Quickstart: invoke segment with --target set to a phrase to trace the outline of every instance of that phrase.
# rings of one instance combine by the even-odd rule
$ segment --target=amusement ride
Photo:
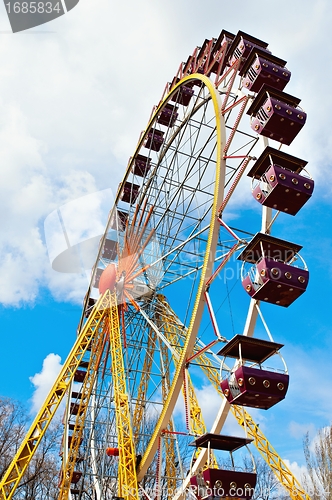
[[[305,292],[309,278],[307,266],[300,255],[301,245],[278,238],[278,218],[294,217],[312,195],[315,183],[305,169],[307,162],[284,151],[305,124],[306,114],[300,106],[300,99],[283,91],[292,76],[284,60],[272,54],[265,42],[240,31],[236,35],[223,30],[218,38],[207,39],[179,67],[171,82],[167,83],[158,105],[153,107],[147,127],[141,134],[116,195],[100,245],[84,305],[75,343],[59,375],[0,484],[0,499],[7,500],[11,498],[61,402],[66,399],[61,453],[62,467],[59,483],[59,500],[157,499],[251,498],[257,480],[254,464],[240,469],[232,454],[250,442],[262,455],[292,499],[310,499],[248,412],[251,407],[268,410],[285,398],[289,383],[287,367],[280,353],[282,345],[273,338],[262,311],[266,308],[288,307]],[[214,422],[207,428],[198,395],[208,387],[218,404],[218,411],[207,417]],[[222,430],[229,412],[234,415],[245,437],[226,436]],[[228,460],[220,458],[226,452]]]

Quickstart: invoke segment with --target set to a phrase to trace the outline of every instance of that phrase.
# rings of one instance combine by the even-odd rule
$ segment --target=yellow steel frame
[[[176,486],[176,476],[175,455],[176,457],[175,448],[175,443],[174,436],[172,436],[174,429],[173,421],[171,418],[167,426],[167,430],[169,434],[165,433],[163,437],[163,442],[165,449],[165,457],[166,461],[165,466],[165,472],[167,489],[166,490],[168,493],[175,492]],[[169,361],[169,354],[168,347],[160,340],[160,346],[163,362],[162,394],[163,404],[165,403],[171,382],[170,380]]]
[[[183,342],[183,328],[180,324],[179,321],[175,315],[171,313],[168,303],[164,296],[158,293],[157,298],[158,302],[162,305],[162,311],[166,310],[166,313],[157,311],[156,318],[158,327],[163,329],[163,332],[170,343],[179,353]],[[189,410],[189,431],[195,435],[203,435],[206,431],[206,427],[202,415],[201,409],[198,402],[190,376],[187,370],[185,371],[183,390],[186,404]],[[176,366],[177,366],[177,360],[173,359]]]
[[[206,426],[203,417],[191,378],[188,370],[185,368],[184,382],[182,391],[184,396],[185,404],[188,410],[189,425],[189,429],[192,434],[199,436],[207,432]],[[157,314],[157,323],[161,327],[163,327],[163,331],[167,339],[174,348],[180,353],[183,343],[183,327],[176,316],[170,308],[166,299],[162,294],[158,294],[157,298],[162,307],[163,312]],[[213,453],[211,451],[210,462],[210,466],[217,467],[217,462]],[[196,452],[198,456],[200,451],[199,447]],[[177,359],[173,359],[176,366],[177,364]]]
[[[253,438],[253,443],[262,456],[276,476],[279,481],[287,491],[292,500],[310,500],[310,498],[304,490],[299,482],[292,473],[265,436],[259,427],[254,421],[248,412],[243,407],[236,405],[230,405],[230,410],[238,422],[245,430],[249,438]],[[200,367],[221,397],[224,397],[221,390],[219,380],[219,376],[207,355],[203,354],[197,357],[197,361]],[[166,307],[172,323],[176,320],[176,316],[163,296],[159,295],[159,299]],[[178,331],[185,339],[186,331],[178,318]],[[198,348],[194,350],[198,353]]]
[[[109,306],[109,292],[105,292],[98,300],[89,318],[77,339],[54,384],[26,435],[20,447],[0,483],[0,500],[7,500],[11,499],[24,473],[50,423],[64,396],[85,353],[95,335],[99,330],[101,326],[107,310]]]
[[[192,381],[187,368],[186,369],[186,376],[188,381],[187,388],[189,401],[190,419],[190,429],[197,437],[207,432],[206,426],[203,417],[201,409],[199,405],[197,397],[195,392],[194,385]],[[203,469],[208,468],[218,468],[218,464],[213,450],[210,450],[210,455],[205,465],[203,465]],[[198,457],[202,448],[196,448],[196,456]]]
[[[189,414],[190,430],[194,435],[199,436],[206,432],[206,425],[205,425],[201,409],[199,405],[197,397],[195,391],[194,386],[187,368],[185,368],[186,372],[185,380],[187,380],[187,392],[189,405]]]
[[[151,370],[153,358],[155,350],[156,340],[157,335],[155,331],[151,328],[149,331],[148,339],[145,356],[140,383],[138,388],[137,395],[137,401],[134,409],[132,425],[134,440],[136,440],[138,436],[141,426],[142,419],[144,412],[149,379],[150,379],[151,375]]]
[[[292,500],[310,500],[310,496],[306,493],[301,485],[275,450],[264,435],[257,424],[253,420],[249,413],[239,406],[235,406],[230,408],[237,421],[246,430],[248,437],[252,438],[255,445],[258,450],[269,466],[273,471],[279,481],[287,491]]]
[[[123,357],[122,343],[119,320],[116,294],[114,293],[109,296],[110,300],[108,312],[108,317],[110,336],[110,343],[112,362],[112,373],[114,388],[115,410],[119,452],[118,485],[118,495],[124,499],[139,500],[138,491],[138,486],[136,472],[136,458],[134,446],[129,404],[126,383],[125,371]]]
[[[99,329],[93,341],[90,358],[86,375],[81,390],[81,397],[75,422],[74,428],[66,462],[63,463],[62,478],[58,500],[67,500],[75,467],[80,445],[83,437],[84,425],[89,402],[96,377],[97,370],[100,363],[106,335],[109,333],[109,326],[104,318],[103,322],[104,327]]]

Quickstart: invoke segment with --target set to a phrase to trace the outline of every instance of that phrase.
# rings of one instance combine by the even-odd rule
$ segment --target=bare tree
[[[304,484],[306,489],[310,495],[312,500],[332,500],[332,425],[330,426],[319,430],[312,446],[310,444],[309,433],[306,434],[304,438],[304,453],[308,472],[304,478]]]
[[[256,467],[257,478],[255,490],[252,500],[290,500],[290,497],[287,492],[278,479],[271,468],[263,458],[259,457],[255,457],[255,461]],[[244,461],[246,471],[247,470],[251,470],[251,462],[247,458]]]
[[[58,453],[59,449],[59,442],[62,432],[61,424],[56,424],[47,431],[28,467],[13,497],[16,500],[53,500],[57,499],[60,462]],[[26,433],[29,416],[27,411],[21,403],[8,398],[4,398],[0,397],[0,478],[5,473],[12,460],[23,440]]]
[[[8,398],[0,398],[0,476],[1,478],[7,469],[21,442],[25,434],[26,430],[27,417],[23,407],[20,403]]]
[[[13,498],[17,500],[57,500],[59,492],[59,473],[61,466],[59,455],[60,440],[63,432],[61,423],[57,423],[48,429],[31,461]]]

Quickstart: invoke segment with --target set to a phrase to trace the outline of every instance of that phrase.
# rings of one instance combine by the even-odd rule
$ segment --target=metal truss
[[[106,314],[109,303],[109,292],[106,293],[100,297],[83,329],[77,339],[55,382],[39,412],[33,422],[30,428],[13,460],[2,479],[0,485],[0,496],[1,500],[10,500],[37,448],[71,383],[75,373],[86,351],[91,343],[93,338],[102,328],[103,321]]]
[[[103,328],[99,328],[92,344],[90,359],[80,393],[80,402],[78,406],[76,419],[67,456],[67,460],[63,462],[62,478],[58,500],[67,500],[71,485],[80,446],[83,439],[84,425],[87,413],[89,401],[91,396],[95,381],[98,367],[101,359],[106,338],[109,333],[109,326],[106,315],[103,321]]]
[[[119,457],[118,480],[118,495],[123,498],[135,500],[139,500],[136,470],[136,458],[134,446],[129,403],[126,382],[125,370],[123,356],[122,341],[120,329],[118,310],[116,294],[112,292],[109,296],[108,322],[111,339],[110,343],[112,362],[112,371],[114,386],[116,424],[118,439]]]

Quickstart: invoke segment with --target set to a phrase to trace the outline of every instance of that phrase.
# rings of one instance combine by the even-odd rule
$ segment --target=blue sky
[[[331,108],[330,85],[332,71],[330,63],[329,41],[332,12],[328,0],[277,0],[254,0],[248,3],[239,0],[173,1],[152,1],[113,3],[108,0],[80,0],[79,4],[68,14],[48,24],[25,33],[11,34],[4,6],[0,6],[0,205],[1,213],[0,252],[0,303],[2,362],[0,394],[21,400],[36,409],[44,392],[43,382],[52,377],[59,364],[58,354],[63,361],[75,339],[81,305],[87,284],[87,276],[59,274],[52,270],[48,258],[44,232],[44,221],[53,210],[85,195],[110,188],[115,191],[141,131],[146,125],[153,105],[158,102],[165,85],[173,76],[182,60],[207,38],[217,37],[222,28],[235,33],[240,29],[268,42],[274,54],[287,60],[292,77],[286,91],[299,97],[308,116],[307,123],[288,151],[309,161],[308,168],[316,180],[314,196],[295,218],[283,215],[278,222],[278,236],[303,244],[302,254],[310,269],[310,282],[307,292],[287,310],[267,305],[264,311],[276,341],[286,343],[283,352],[290,370],[291,384],[286,400],[269,412],[257,414],[257,419],[282,458],[303,465],[302,438],[304,433],[330,424],[332,404],[329,397],[331,358],[331,298],[332,272],[330,264],[331,244]],[[77,223],[77,231],[83,231],[97,215],[101,228],[106,220],[107,210],[88,212]],[[240,211],[240,202],[233,207],[238,217],[252,217],[252,212]],[[43,377],[30,378],[41,372],[45,358]]]

